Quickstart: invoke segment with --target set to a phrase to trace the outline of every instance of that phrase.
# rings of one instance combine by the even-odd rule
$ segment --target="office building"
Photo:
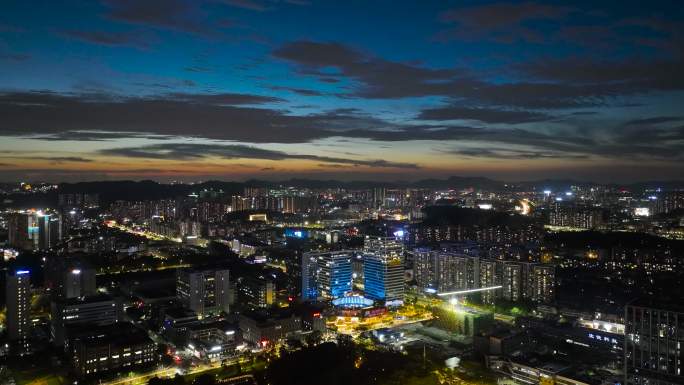
[[[250,308],[266,308],[272,306],[275,301],[275,285],[273,281],[262,276],[258,277],[253,277],[249,276],[240,278],[237,281],[239,303]]]
[[[96,286],[96,270],[79,260],[61,257],[51,257],[46,261],[44,270],[45,274],[45,286],[55,298],[75,298],[95,294],[97,289]]]
[[[203,317],[211,315],[216,315],[222,312],[229,313],[230,299],[230,291],[229,270],[198,270],[182,269],[177,272],[176,281],[176,292],[178,298],[184,306],[194,311],[199,315]]]
[[[319,296],[328,299],[332,299],[341,297],[351,291],[352,275],[352,253],[348,251],[338,251],[334,252],[321,253],[317,255],[318,277],[318,290]]]
[[[37,216],[37,221],[39,228],[38,235],[39,249],[48,250],[56,247],[62,238],[62,221],[60,216],[56,214],[44,214]]]
[[[401,239],[397,237],[373,237],[367,236],[364,240],[364,249],[363,247],[364,254],[374,254],[383,256],[387,258],[399,258],[403,260],[404,256],[404,246]]]
[[[318,259],[316,253],[303,253],[301,261],[301,296],[303,300],[315,300],[319,297],[318,284]]]
[[[71,330],[85,326],[91,326],[96,325],[101,326],[114,324],[120,321],[123,313],[122,303],[118,300],[107,295],[101,294],[96,295],[56,300],[51,303],[51,335],[54,345],[59,346],[63,346],[68,345],[69,334]]]
[[[684,383],[684,308],[680,300],[678,303],[667,303],[653,299],[641,299],[628,304],[625,308],[625,338],[624,361],[625,385],[671,385]]]
[[[82,330],[79,336],[74,339],[73,346],[73,364],[75,371],[80,377],[99,376],[106,373],[124,370],[127,372],[140,368],[150,367],[156,363],[157,359],[156,345],[149,337],[146,331],[139,329],[128,323],[119,323],[114,325]]]
[[[6,308],[7,306],[6,324],[8,340],[13,344],[19,354],[23,354],[29,350],[29,339],[31,330],[30,317],[31,289],[30,278],[30,274],[28,270],[17,270],[6,275]]]
[[[65,298],[71,298],[82,297],[88,295],[92,295],[96,293],[96,273],[94,269],[90,268],[74,268],[64,273],[64,285],[63,290]]]
[[[181,307],[168,307],[160,311],[163,320],[162,323],[162,335],[167,339],[177,345],[183,345],[188,343],[187,337],[190,328],[202,322],[197,313],[189,309]]]
[[[400,259],[390,259],[371,254],[364,255],[364,291],[366,297],[374,300],[388,302],[400,301],[403,299],[404,271],[402,263]]]
[[[53,248],[57,245],[62,238],[62,224],[61,217],[56,214],[45,214],[40,211],[36,212],[20,212],[10,214],[8,218],[8,243],[12,246],[20,249],[29,250],[37,250],[41,249],[45,250]]]
[[[318,260],[319,274],[318,278],[319,282],[319,290],[320,294],[323,298],[332,299],[343,296],[351,291],[352,275],[352,263],[351,265],[352,254],[347,251],[341,251],[339,252],[333,252],[323,253],[319,255]]]
[[[234,356],[236,348],[236,335],[235,330],[227,328],[221,323],[213,323],[207,324],[201,323],[192,326],[188,328],[187,339],[188,341],[187,346],[191,351],[195,357],[198,357],[203,360],[216,363],[230,357]]]
[[[349,250],[338,251],[319,253],[304,253],[302,257],[302,297],[309,300],[321,298],[326,299],[334,299],[343,296],[351,291],[352,287],[352,263],[353,253]]]
[[[29,228],[36,228],[33,225],[33,217],[25,213],[11,213],[8,217],[8,244],[13,247],[26,250],[29,249],[33,249],[32,237],[34,232]]]
[[[389,305],[396,305],[403,302],[404,284],[403,247],[401,242],[394,238],[366,237],[364,244],[364,289],[366,297],[378,301],[382,301]]]
[[[271,345],[278,341],[283,339],[292,334],[300,333],[302,329],[301,317],[297,316],[287,311],[255,311],[240,314],[239,321],[239,327],[242,332],[243,340],[252,345],[262,347],[266,347]]]

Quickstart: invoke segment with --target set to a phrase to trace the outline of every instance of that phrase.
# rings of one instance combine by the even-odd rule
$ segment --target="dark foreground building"
[[[73,363],[76,374],[82,377],[91,376],[99,377],[102,375],[151,366],[157,361],[156,344],[150,339],[145,331],[137,328],[133,324],[123,323],[118,323],[113,325],[98,327],[85,331],[79,336],[74,338],[73,349]]]
[[[667,385],[684,383],[684,306],[681,302],[677,303],[669,303],[651,299],[642,299],[633,302],[626,306],[625,313],[625,384],[630,385]]]

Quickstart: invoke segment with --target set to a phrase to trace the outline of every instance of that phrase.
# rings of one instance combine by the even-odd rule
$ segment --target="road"
[[[494,319],[498,321],[513,325],[515,324],[515,318],[516,317],[498,313],[494,313]]]
[[[133,234],[144,237],[151,240],[162,241],[164,240],[179,243],[182,241],[178,238],[169,237],[159,234],[148,231],[138,231],[126,226],[112,222],[105,222],[106,226],[113,228],[119,229],[121,231],[127,232]]]
[[[165,378],[173,377],[176,373],[176,368],[161,368],[163,369],[158,369],[145,373],[136,376],[120,378],[107,382],[100,383],[102,385],[142,385],[147,384],[150,379],[154,377]]]
[[[142,272],[161,271],[171,269],[178,269],[191,267],[194,265],[188,264],[173,264],[169,265],[155,266],[128,269],[115,271],[100,271],[96,274],[99,275],[120,274]]]
[[[107,382],[103,382],[99,385],[146,385],[150,379],[154,377],[165,378],[169,378],[175,376],[178,368],[174,367],[167,368],[157,369],[131,377],[120,378]],[[228,361],[218,362],[210,364],[205,364],[191,369],[185,372],[183,375],[187,375],[198,374],[203,372],[220,368],[224,363],[229,366],[237,362],[238,358]]]
[[[254,376],[250,374],[248,374],[218,381],[217,383],[221,384],[234,385],[256,385],[256,381]]]

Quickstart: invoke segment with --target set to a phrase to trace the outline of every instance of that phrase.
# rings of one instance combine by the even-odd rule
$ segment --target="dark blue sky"
[[[684,177],[681,164],[684,157],[684,9],[681,2],[517,2],[233,0],[193,1],[169,0],[109,0],[101,1],[4,1],[0,19],[0,179],[65,179],[142,178],[195,180],[206,178],[225,179],[311,177],[406,179],[453,175],[483,175],[510,180],[553,177],[622,181]]]

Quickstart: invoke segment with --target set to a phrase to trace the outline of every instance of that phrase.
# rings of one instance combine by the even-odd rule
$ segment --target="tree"
[[[322,334],[319,330],[314,330],[306,336],[306,342],[308,346],[314,346],[320,343],[322,339]]]
[[[194,385],[213,385],[217,382],[214,375],[205,373],[197,377],[193,382]]]
[[[178,374],[176,374],[174,378],[162,379],[158,377],[154,377],[152,378],[148,381],[148,385],[184,385],[185,381],[183,377]]]

